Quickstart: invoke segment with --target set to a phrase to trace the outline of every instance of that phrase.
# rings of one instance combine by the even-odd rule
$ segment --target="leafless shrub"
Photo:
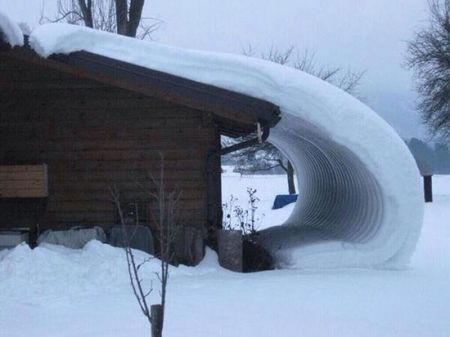
[[[248,207],[244,208],[237,204],[238,199],[232,195],[230,197],[228,201],[223,203],[222,205],[224,217],[222,225],[222,228],[228,230],[241,230],[245,240],[252,240],[257,232],[257,223],[261,220],[256,215],[260,199],[256,196],[257,190],[248,186],[247,190],[248,200]]]
[[[153,283],[148,289],[144,289],[143,281],[140,275],[141,267],[152,259],[148,258],[139,263],[137,263],[130,244],[132,235],[126,229],[127,224],[121,204],[121,198],[119,190],[115,187],[110,188],[110,192],[114,203],[119,215],[119,219],[121,223],[125,240],[125,248],[130,283],[135,297],[143,314],[147,319],[152,329],[152,337],[162,336],[167,292],[167,288],[169,277],[169,268],[173,255],[172,247],[176,234],[176,224],[178,201],[182,193],[175,191],[167,191],[164,178],[164,159],[161,153],[161,165],[158,179],[151,174],[149,174],[152,186],[149,187],[141,185],[140,186],[152,200],[156,202],[159,214],[151,213],[153,221],[159,233],[159,246],[160,270],[155,274],[161,286],[160,295],[160,304],[156,306],[149,306],[147,299],[153,290]],[[136,214],[135,224],[139,225],[139,210],[136,202],[135,216]]]

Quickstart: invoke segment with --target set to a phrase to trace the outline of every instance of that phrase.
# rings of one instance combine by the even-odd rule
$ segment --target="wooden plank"
[[[19,185],[21,181],[22,181],[26,183],[31,181],[32,182],[41,181],[42,171],[32,171],[26,173],[27,178],[24,178],[24,174],[19,174],[16,172],[0,172],[0,181],[13,182],[17,182]]]
[[[75,181],[70,182],[64,181],[60,181],[53,183],[52,179],[50,190],[55,193],[59,192],[74,193],[86,191],[87,192],[98,192],[109,191],[109,187],[114,184],[114,180],[110,183],[102,181],[87,181],[82,183],[78,183]],[[179,180],[165,180],[165,187],[170,190],[174,190],[182,192],[186,189],[187,190],[205,188],[206,185],[206,181],[189,181],[181,179]],[[140,190],[140,187],[135,182],[127,181],[126,182],[116,183],[117,188],[126,193]]]
[[[209,137],[210,133],[209,129],[205,129],[194,125],[188,129],[184,129],[180,127],[168,128],[165,133],[149,128],[126,128],[91,127],[87,125],[74,128],[66,128],[57,124],[49,123],[40,127],[36,126],[7,126],[0,123],[0,138],[3,144],[11,144],[16,140],[19,142],[26,140],[38,141],[44,144],[49,141],[74,142],[78,140],[95,141],[113,141],[117,139],[144,141],[148,142],[146,148],[162,148],[155,142],[161,142],[163,146],[166,139],[169,147],[172,144],[187,147],[190,145],[185,140],[194,141],[201,145],[200,140],[200,134]],[[41,145],[38,142],[36,146]]]
[[[47,194],[43,192],[43,188],[33,189],[19,189],[3,190],[0,186],[0,198],[40,198],[47,197]]]
[[[6,121],[2,122],[2,127],[7,128],[19,128],[23,127],[40,129],[47,128],[50,122],[66,129],[71,129],[75,130],[79,128],[86,128],[87,126],[101,130],[107,128],[114,128],[117,130],[124,130],[123,122],[127,122],[127,128],[132,128],[138,130],[143,129],[152,130],[182,128],[193,129],[195,130],[203,127],[202,123],[202,119],[198,119],[186,117],[178,117],[168,118],[161,116],[152,116],[150,115],[146,118],[132,120],[125,115],[123,118],[117,120],[107,117],[104,119],[86,119],[82,116],[79,116],[77,120],[71,121],[64,117],[63,121],[56,118],[52,118],[47,121],[37,117],[34,121],[29,119],[25,122],[17,119],[7,122]],[[163,131],[167,133],[171,131]]]
[[[49,202],[47,208],[48,212],[77,212],[77,211],[85,213],[94,212],[104,212],[113,211],[116,209],[114,203],[106,199],[102,201],[65,201]],[[205,200],[199,199],[195,199],[193,200],[180,200],[178,204],[178,210],[200,210],[204,208],[205,204]],[[155,204],[155,202],[149,201],[145,201],[146,207],[155,211],[159,208]],[[128,200],[133,201],[132,198]],[[141,199],[135,199],[138,200],[143,200]]]
[[[158,132],[149,131],[147,139],[129,139],[123,138],[107,140],[101,139],[84,140],[80,139],[41,139],[38,141],[33,141],[22,139],[6,139],[2,144],[2,149],[12,148],[16,152],[25,152],[31,150],[60,151],[71,151],[75,152],[82,151],[129,150],[134,151],[151,150],[156,148],[171,149],[188,149],[205,148],[209,147],[209,140],[213,138],[213,132],[208,130],[201,129],[197,129],[191,135],[179,137],[178,134],[162,134]]]
[[[42,165],[0,165],[0,173],[7,173],[14,174],[18,176],[22,176],[27,174],[28,173],[34,173],[38,172],[41,173],[45,172],[46,168]]]
[[[110,212],[82,212],[78,211],[74,212],[47,212],[47,216],[54,222],[57,223],[59,222],[67,224],[90,225],[93,223],[106,223],[113,224],[116,217],[116,211],[111,210]]]
[[[84,190],[53,191],[49,196],[49,203],[54,202],[63,202],[67,201],[71,202],[98,201],[102,202],[111,200],[111,195],[109,190],[105,189],[100,191]],[[191,188],[181,190],[181,200],[206,200],[207,198],[206,190],[203,188]],[[122,190],[120,191],[123,197],[128,200],[137,200],[148,199],[148,196],[143,192],[135,189],[133,190]]]
[[[87,171],[56,170],[52,167],[50,171],[51,175],[51,180],[57,182],[77,182],[81,183],[88,182],[114,182],[118,183],[122,182],[137,183],[137,184],[141,183],[150,184],[152,175],[158,177],[159,172],[143,170],[138,171],[124,170],[116,171],[118,170],[111,169],[107,171],[95,171],[97,170]],[[165,171],[165,179],[172,181],[180,180],[193,181],[201,181],[205,179],[205,173],[201,170],[183,170],[182,172],[170,171]],[[0,179],[2,176],[0,173]]]
[[[41,189],[42,191],[45,187],[45,182],[41,176],[36,178],[26,177],[21,177],[20,179],[10,180],[0,180],[0,190],[3,194],[5,191],[16,190],[21,190],[25,191],[28,189],[33,190],[33,189],[37,190]]]
[[[161,163],[160,158],[145,158],[141,160],[132,161],[114,160],[99,161],[97,160],[90,160],[71,162],[56,161],[49,164],[49,170],[58,172],[65,171],[77,174],[78,172],[87,174],[93,172],[107,174],[104,172],[120,172],[122,171],[130,173],[135,172],[151,172],[155,173],[160,171]],[[205,160],[193,158],[182,160],[177,159],[173,160],[164,159],[164,166],[166,170],[174,170],[178,172],[181,170],[205,170]]]
[[[53,118],[60,120],[77,120],[76,116],[86,118],[91,115],[99,114],[105,118],[109,110],[113,110],[117,111],[115,116],[125,118],[128,107],[133,111],[146,111],[149,113],[158,109],[148,104],[138,105],[136,102],[134,105],[130,99],[130,107],[126,106],[126,100],[119,104],[113,104],[114,98],[106,95],[104,104],[95,100],[91,101],[84,99],[82,102],[75,99],[58,99],[53,92],[47,92],[47,95],[42,97],[35,92],[17,91],[11,91],[7,94],[0,94],[0,98],[3,102],[3,109],[10,122],[14,121],[10,115],[16,111],[23,111],[28,109],[31,104],[36,108],[30,112],[31,121],[46,120]],[[20,101],[20,97],[27,97],[27,101]],[[176,111],[176,108],[166,109]],[[110,98],[109,104],[105,103]],[[96,92],[93,88],[91,91]],[[66,95],[70,95],[69,91]],[[5,100],[9,95],[9,99]],[[67,105],[67,112],[65,109]],[[64,110],[60,109],[64,107]]]
[[[100,161],[129,160],[143,160],[146,158],[151,157],[155,158],[159,151],[164,151],[164,157],[168,160],[181,160],[185,159],[206,157],[206,149],[196,149],[198,148],[182,150],[184,149],[177,150],[173,149],[168,150],[155,148],[155,149],[131,151],[125,150],[92,150],[75,152],[67,151],[59,151],[38,153],[38,151],[29,151],[13,152],[15,158],[20,158],[21,161],[31,161],[39,159],[41,161],[49,162],[61,160],[62,161],[74,161],[87,160],[91,161],[96,160]],[[0,163],[1,161],[1,151],[0,153]]]
[[[16,165],[0,166],[0,198],[27,198],[48,197],[48,186],[47,165]]]
[[[100,212],[81,212],[77,211],[73,212],[47,212],[48,217],[52,219],[56,223],[60,222],[63,223],[68,223],[84,225],[89,225],[93,223],[97,223],[114,224],[114,222],[117,218],[116,214],[116,209],[109,212],[104,211]],[[197,223],[204,223],[206,218],[205,217],[205,210],[183,210],[179,212],[179,218],[183,225],[188,225]]]

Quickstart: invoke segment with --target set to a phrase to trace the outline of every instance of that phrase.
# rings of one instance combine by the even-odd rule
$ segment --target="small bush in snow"
[[[237,204],[238,199],[231,195],[229,201],[223,204],[223,211],[224,215],[223,220],[223,229],[232,230],[241,230],[245,238],[248,239],[256,235],[257,231],[257,223],[261,220],[256,217],[256,213],[260,199],[256,195],[257,190],[250,187],[247,188],[248,200],[248,208],[244,209],[243,207]]]

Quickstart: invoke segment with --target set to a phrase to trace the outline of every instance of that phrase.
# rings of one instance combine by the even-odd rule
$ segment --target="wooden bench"
[[[0,165],[0,198],[44,198],[48,196],[48,181],[47,164],[41,165]]]

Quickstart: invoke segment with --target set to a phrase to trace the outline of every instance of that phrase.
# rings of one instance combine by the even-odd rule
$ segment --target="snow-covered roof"
[[[295,267],[380,266],[402,267],[408,262],[419,236],[423,215],[422,189],[418,169],[412,156],[403,141],[391,127],[366,105],[338,88],[306,73],[269,62],[241,56],[183,49],[65,24],[47,24],[37,28],[30,34],[30,47],[42,57],[84,51],[243,94],[273,103],[281,108],[281,120],[273,129],[269,138],[294,164],[298,181],[300,196],[291,216],[284,226],[266,231],[264,235],[266,244],[277,257],[280,265]]]

